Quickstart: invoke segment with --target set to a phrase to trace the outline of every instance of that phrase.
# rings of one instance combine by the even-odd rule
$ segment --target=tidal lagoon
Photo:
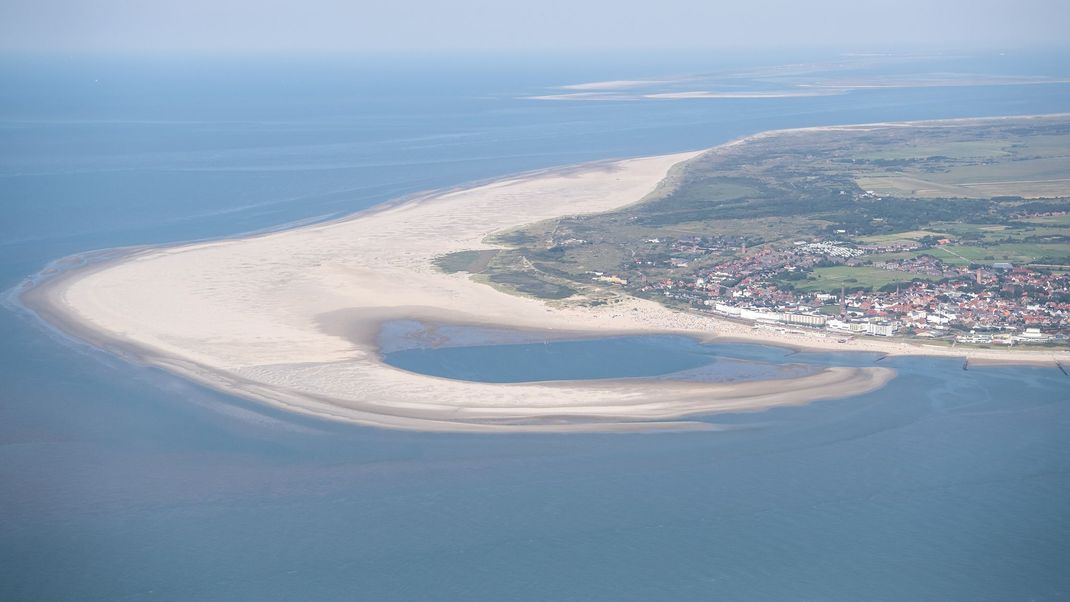
[[[672,371],[718,366],[714,379],[806,371],[829,365],[888,367],[898,374],[886,386],[863,396],[705,418],[717,430],[677,433],[579,434],[482,434],[405,432],[331,423],[232,397],[79,344],[46,329],[9,298],[2,314],[0,446],[0,597],[7,599],[606,599],[1060,599],[1070,588],[1063,561],[1070,552],[1070,521],[1063,502],[1070,490],[1070,378],[1053,367],[979,366],[962,371],[961,360],[803,352],[763,345],[700,346],[690,339],[533,343],[545,349],[494,349],[502,341],[473,339],[479,348],[399,349],[383,355],[404,369],[477,380],[540,380],[561,375],[518,372],[510,359],[548,353],[547,367],[591,372],[604,354],[628,376],[664,377],[658,364],[634,359],[656,355]],[[6,291],[61,257],[97,249],[206,239],[333,218],[411,193],[583,161],[695,150],[766,129],[861,122],[1056,112],[1070,109],[1067,85],[868,90],[824,97],[566,103],[525,99],[563,83],[615,79],[635,70],[635,64],[518,69],[469,66],[443,70],[402,63],[385,68],[153,64],[88,62],[5,65],[0,187],[8,217],[0,226],[0,281]],[[1049,69],[1053,59],[985,59],[950,67],[1018,72]],[[696,66],[690,57],[660,64],[678,72]]]

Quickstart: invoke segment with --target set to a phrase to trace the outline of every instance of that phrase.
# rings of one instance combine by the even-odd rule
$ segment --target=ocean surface
[[[481,436],[384,431],[301,418],[217,393],[62,339],[19,310],[8,295],[0,323],[0,600],[1066,600],[1070,592],[1070,378],[1050,367],[963,367],[954,359],[889,358],[879,363],[900,373],[886,388],[863,396],[767,412],[703,417],[727,430],[697,433]],[[703,148],[766,129],[832,124],[1070,111],[1070,84],[874,89],[822,97],[573,102],[527,100],[581,82],[753,69],[757,66],[842,60],[837,56],[726,56],[695,54],[630,56],[372,57],[342,59],[0,58],[0,290],[8,291],[63,256],[99,249],[226,236],[333,218],[406,194],[545,167]],[[386,351],[395,366],[444,376],[501,382],[565,377],[650,376],[697,369],[697,378],[746,379],[835,365],[873,365],[873,354],[801,353],[761,345],[702,345],[676,336],[537,342],[475,334],[463,346],[398,346]],[[1070,76],[1070,54],[1047,52],[868,63],[851,73],[871,77],[910,72]]]

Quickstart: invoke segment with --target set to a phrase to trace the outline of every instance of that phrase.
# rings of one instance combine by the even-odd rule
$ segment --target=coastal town
[[[573,298],[580,303],[606,303],[597,292],[618,291],[680,309],[774,330],[791,330],[837,340],[894,337],[932,346],[1031,347],[1037,350],[1070,345],[1070,201],[1063,180],[1039,175],[1046,165],[1063,165],[1070,127],[1058,119],[1015,124],[993,121],[964,128],[852,129],[810,131],[785,146],[781,137],[759,137],[690,159],[641,203],[599,214],[571,214],[531,224],[493,239],[505,248],[488,263],[462,256],[453,259],[483,273],[484,280],[519,294],[554,300]]]
[[[822,330],[844,336],[906,336],[977,345],[1066,345],[1070,337],[1070,275],[1065,271],[1000,261],[950,262],[940,257],[952,257],[951,240],[899,241],[883,244],[858,244],[834,239],[800,240],[784,245],[762,245],[749,249],[747,240],[736,237],[695,237],[643,240],[647,252],[638,252],[620,273],[590,273],[594,281],[623,288],[633,294],[729,318],[768,325]],[[871,280],[884,285],[870,286],[851,275],[876,275]],[[815,273],[839,273],[840,280],[815,278]]]

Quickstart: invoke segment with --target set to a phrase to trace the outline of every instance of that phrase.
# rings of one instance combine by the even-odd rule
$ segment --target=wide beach
[[[670,332],[703,338],[724,337],[802,347],[901,354],[966,355],[962,350],[918,346],[899,341],[867,339],[842,343],[820,334],[778,332],[672,310],[652,302],[624,297],[604,306],[550,306],[544,301],[507,294],[461,273],[444,274],[432,265],[435,258],[450,252],[493,248],[486,236],[552,217],[605,211],[637,202],[656,188],[674,166],[699,154],[694,152],[592,164],[534,173],[464,189],[432,193],[333,222],[256,236],[134,251],[112,260],[66,272],[24,292],[22,300],[48,322],[70,335],[228,392],[291,410],[325,418],[391,428],[470,431],[529,430],[541,431],[710,428],[709,423],[674,420],[689,415],[761,409],[860,394],[882,386],[895,372],[880,367],[832,368],[801,378],[728,384],[630,380],[576,381],[504,385],[456,381],[402,371],[382,363],[374,340],[380,324],[390,319],[414,319],[571,333],[578,336],[644,332]],[[989,361],[1052,362],[1051,352],[970,350],[969,357]]]

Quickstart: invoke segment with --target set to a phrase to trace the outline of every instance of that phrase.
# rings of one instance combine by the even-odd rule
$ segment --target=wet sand
[[[656,188],[674,166],[699,154],[683,153],[543,171],[463,189],[432,193],[367,211],[342,220],[260,235],[167,247],[136,249],[102,262],[68,270],[22,293],[22,302],[59,331],[136,361],[155,366],[221,390],[303,414],[387,428],[447,431],[566,431],[715,428],[706,422],[678,420],[689,415],[755,410],[860,394],[883,386],[895,373],[883,367],[831,368],[800,378],[727,384],[664,381],[611,380],[510,384],[464,382],[411,373],[383,364],[374,340],[380,325],[386,320],[405,319],[563,332],[586,336],[635,333],[674,333],[709,339],[723,336],[784,346],[963,356],[962,350],[928,350],[893,341],[856,341],[844,345],[826,337],[769,332],[703,315],[679,312],[649,301],[625,297],[603,306],[550,305],[540,300],[511,295],[474,281],[466,273],[446,274],[434,268],[433,259],[449,252],[497,248],[485,240],[491,234],[557,216],[601,212],[637,202]],[[1017,352],[976,353],[981,356],[1046,361]]]

